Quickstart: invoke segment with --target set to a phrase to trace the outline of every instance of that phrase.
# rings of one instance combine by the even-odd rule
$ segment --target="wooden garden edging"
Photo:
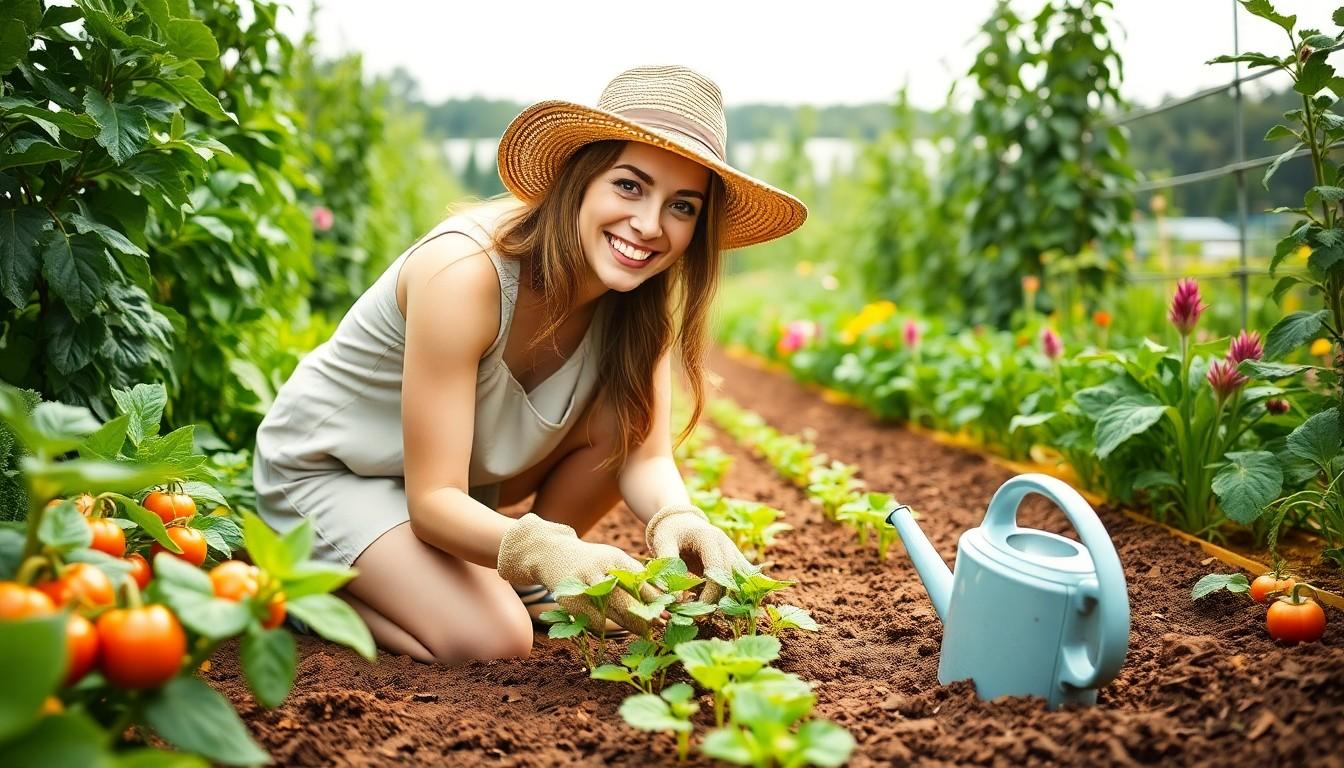
[[[941,443],[972,452],[992,463],[1017,473],[1040,473],[1050,475],[1070,484],[1093,506],[1105,505],[1117,510],[1130,519],[1161,529],[1177,538],[1197,545],[1207,554],[1227,564],[1246,570],[1254,577],[1271,570],[1271,565],[1202,539],[1158,521],[1133,509],[1112,502],[1098,494],[1080,487],[1076,476],[1069,467],[1042,463],[1010,460],[988,451],[967,437],[924,427],[918,424],[906,422],[898,425]],[[786,376],[819,396],[828,403],[862,408],[861,404],[849,395],[815,383],[794,379],[787,367],[761,357],[745,347],[734,345],[723,349],[729,357],[759,369]],[[1320,600],[1344,612],[1344,596],[1324,590],[1317,590]]]

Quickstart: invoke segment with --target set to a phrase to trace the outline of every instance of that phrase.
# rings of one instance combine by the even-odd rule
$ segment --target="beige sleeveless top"
[[[499,333],[480,360],[476,380],[476,406],[469,474],[470,494],[487,505],[496,507],[498,483],[536,464],[556,447],[593,395],[597,381],[599,340],[607,303],[602,301],[577,349],[556,372],[528,393],[512,375],[502,357],[518,292],[519,262],[501,259],[490,245],[488,230],[505,208],[496,205],[447,218],[399,256],[354,304],[330,338],[307,355],[281,389],[258,430],[256,461],[266,464],[270,474],[297,480],[319,472],[346,471],[365,477],[404,477],[401,392],[406,324],[395,297],[401,264],[425,241],[448,232],[464,232],[486,250],[499,275],[501,293]]]

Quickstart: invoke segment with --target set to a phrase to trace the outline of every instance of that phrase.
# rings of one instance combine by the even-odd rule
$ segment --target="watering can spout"
[[[953,580],[952,573],[914,520],[909,507],[905,505],[898,505],[888,514],[887,521],[896,528],[911,560],[931,599],[934,608],[940,620],[946,622]]]

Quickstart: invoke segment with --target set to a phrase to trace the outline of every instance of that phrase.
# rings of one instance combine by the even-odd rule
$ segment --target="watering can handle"
[[[1073,488],[1059,479],[1039,473],[1028,473],[1013,477],[1002,485],[992,498],[982,527],[987,538],[1001,542],[1017,530],[1016,515],[1020,503],[1028,493],[1037,493],[1049,499],[1065,513],[1091,555],[1097,578],[1083,585],[1079,608],[1095,606],[1100,612],[1096,664],[1092,663],[1083,647],[1065,647],[1061,682],[1080,688],[1095,688],[1109,683],[1119,671],[1128,647],[1130,616],[1124,573],[1110,537],[1089,503]]]

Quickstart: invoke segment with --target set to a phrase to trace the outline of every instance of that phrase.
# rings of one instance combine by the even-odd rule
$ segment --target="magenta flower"
[[[330,209],[324,206],[318,206],[313,209],[311,217],[314,230],[318,232],[325,232],[330,230],[334,224],[334,214]]]
[[[786,325],[784,333],[777,343],[777,351],[782,354],[791,354],[804,346],[818,335],[818,326],[814,322],[807,320],[795,320]]]
[[[904,324],[903,329],[903,339],[904,343],[907,347],[914,348],[920,344],[921,335],[919,327],[915,320],[911,319],[907,319]]]
[[[1220,400],[1224,399],[1237,391],[1249,380],[1235,369],[1237,364],[1226,359],[1213,360],[1206,377],[1206,378]]]
[[[1043,330],[1041,337],[1041,342],[1044,353],[1049,359],[1054,360],[1060,357],[1063,351],[1063,342],[1059,335],[1052,329],[1048,327]]]
[[[1259,333],[1254,331],[1248,332],[1244,329],[1231,343],[1226,358],[1235,365],[1245,360],[1261,360],[1263,356],[1263,349]]]
[[[1201,298],[1197,282],[1193,279],[1188,278],[1180,280],[1170,306],[1168,318],[1182,336],[1188,336],[1193,330],[1201,313],[1209,307],[1201,304]]]

